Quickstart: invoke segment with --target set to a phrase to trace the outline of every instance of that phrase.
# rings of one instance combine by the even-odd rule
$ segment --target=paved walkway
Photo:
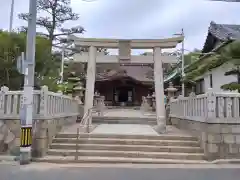
[[[128,124],[101,124],[92,131],[92,134],[125,134],[142,135],[156,135],[157,137],[158,133],[155,131],[154,131],[152,127],[148,125],[129,124]]]
[[[160,135],[153,129],[155,128],[149,125],[137,124],[101,124],[99,125],[95,124],[94,130],[90,133],[99,134],[100,133],[107,134],[123,134],[144,135]],[[156,115],[153,113],[148,114],[150,115],[144,115],[140,110],[128,109],[107,109],[104,113],[105,118],[106,117],[113,117],[140,118],[147,118],[145,117],[155,118]],[[184,135],[188,135],[188,133],[184,131],[178,129],[172,126],[167,126],[166,133],[164,134],[172,134],[177,135],[175,134]],[[79,128],[79,124],[76,124],[66,127],[62,130],[62,133],[73,133],[73,134],[77,133],[77,129]]]

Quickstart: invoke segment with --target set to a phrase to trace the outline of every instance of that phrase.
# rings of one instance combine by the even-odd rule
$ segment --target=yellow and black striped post
[[[21,141],[20,146],[23,147],[30,147],[32,144],[32,127],[21,127],[21,130],[20,143]]]

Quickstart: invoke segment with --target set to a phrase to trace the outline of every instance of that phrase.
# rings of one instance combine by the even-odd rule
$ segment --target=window
[[[201,94],[205,93],[204,90],[205,90],[204,83],[204,79],[201,79],[197,81],[196,84],[196,94]]]
[[[210,88],[213,88],[213,81],[212,74],[210,74]]]

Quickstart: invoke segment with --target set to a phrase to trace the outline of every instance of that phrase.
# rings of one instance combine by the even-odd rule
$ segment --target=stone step
[[[64,156],[66,157],[60,156],[46,156],[42,158],[37,158],[33,159],[33,161],[38,162],[57,163],[63,164],[74,163],[91,163],[104,164],[102,163],[109,164],[121,164],[119,163],[126,164],[208,164],[210,163],[204,160],[189,160],[167,159],[163,159],[143,158],[134,158],[114,157],[107,157],[87,156],[78,156],[78,157],[77,161],[74,156]]]
[[[161,135],[157,136],[153,135],[136,135],[132,134],[127,135],[121,134],[93,134],[86,133],[78,135],[80,136],[78,137],[82,138],[94,138],[117,139],[135,139],[152,140],[183,140],[198,141],[198,139],[196,137],[184,135],[170,135],[172,134],[166,135]],[[61,133],[56,136],[58,138],[76,138],[77,134],[73,134]]]
[[[92,120],[140,120],[149,121],[153,120],[151,121],[156,121],[156,116],[145,116],[137,117],[125,116],[127,117],[121,116],[123,117],[119,116],[94,116],[93,115]]]
[[[52,149],[61,149],[74,150],[78,149],[83,150],[108,150],[113,151],[132,151],[151,152],[176,152],[182,153],[180,152],[189,153],[201,153],[203,152],[201,148],[200,147],[184,146],[159,146],[139,145],[124,145],[104,144],[79,144],[77,148],[76,144],[60,144],[54,143],[49,147]]]
[[[92,122],[95,124],[135,124],[150,125],[157,125],[156,119],[155,121],[150,120],[152,121],[135,120],[93,120]]]
[[[146,145],[165,146],[186,146],[199,147],[199,145],[198,141],[184,140],[157,140],[139,139],[127,139],[109,138],[81,138],[77,140],[76,138],[55,138],[53,141],[53,143],[58,143],[77,144],[75,143],[82,144],[110,144],[129,145]]]
[[[98,124],[134,124],[157,125],[157,122],[156,117],[112,117],[102,116],[92,117],[92,122]]]
[[[202,153],[182,153],[162,152],[150,152],[130,151],[120,151],[100,150],[78,150],[76,153],[76,150],[56,149],[51,149],[48,151],[48,155],[57,156],[77,156],[75,155],[82,156],[89,156],[108,157],[116,157],[135,158],[141,158],[168,159],[173,159],[194,160],[204,160],[204,154]]]

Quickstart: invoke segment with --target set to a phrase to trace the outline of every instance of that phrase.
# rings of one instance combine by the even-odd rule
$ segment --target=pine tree
[[[70,28],[66,28],[63,26],[65,22],[71,21],[75,21],[79,19],[79,15],[73,12],[72,13],[72,8],[70,6],[71,0],[37,0],[37,25],[45,29],[46,33],[40,32],[42,33],[38,33],[48,38],[53,46],[59,44],[63,43],[65,40],[64,36],[65,37],[71,34],[79,33],[83,33],[85,31],[83,27],[79,26]],[[20,15],[19,13],[19,18],[26,21],[28,20],[29,14],[27,13],[21,13]],[[22,27],[23,31],[28,29],[26,27]]]
[[[227,90],[233,91],[234,90],[238,90],[239,94],[240,92],[240,41],[236,41],[229,45],[229,46],[223,54],[225,59],[234,65],[234,68],[233,68],[225,73],[226,76],[233,75],[237,77],[237,81],[236,82],[232,82],[228,84],[224,84],[221,88]]]

